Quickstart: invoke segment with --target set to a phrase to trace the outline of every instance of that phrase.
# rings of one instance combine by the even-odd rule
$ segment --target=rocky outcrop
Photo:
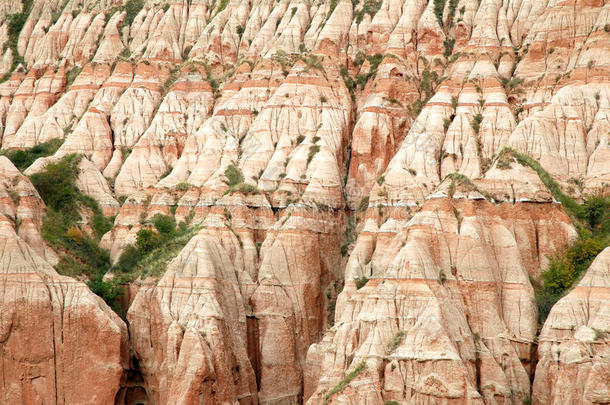
[[[610,285],[610,247],[599,254],[578,284],[553,307],[540,333],[538,351],[539,360],[534,381],[532,398],[534,404],[550,404],[577,403],[586,404],[605,403],[610,400],[610,392],[608,378],[610,364],[608,315],[610,311],[608,296]]]
[[[257,403],[256,379],[248,357],[245,308],[238,279],[246,276],[232,263],[236,258],[230,255],[239,246],[237,237],[228,231],[220,233],[221,240],[209,231],[200,231],[172,263],[159,283],[145,285],[138,292],[128,314],[133,350],[140,362],[148,396],[154,403],[200,404],[228,402]]]
[[[0,351],[2,388],[0,392],[0,402],[17,404],[114,403],[129,356],[128,338],[126,325],[102,300],[88,289],[85,284],[72,278],[58,275],[44,257],[44,247],[40,246],[39,223],[44,205],[31,184],[2,156],[0,162],[0,180],[4,186],[11,184],[8,197],[18,204],[16,211],[11,212],[13,205],[3,197],[0,218],[0,287],[2,291],[0,298]]]
[[[392,400],[420,403],[441,403],[452,400],[467,403],[519,402],[529,396],[530,380],[533,371],[537,313],[528,274],[538,268],[540,258],[575,236],[567,218],[558,207],[524,204],[495,206],[484,199],[469,199],[462,191],[454,193],[454,199],[429,198],[419,212],[409,221],[391,217],[378,227],[374,218],[367,219],[348,263],[345,288],[338,298],[334,325],[321,342],[310,347],[306,372],[305,394],[310,404],[325,402],[350,403],[378,402]],[[367,365],[345,388],[331,395],[327,393],[361,362]],[[538,245],[540,250],[531,252],[532,238],[552,241],[550,246]],[[552,226],[544,224],[551,218]]]
[[[3,150],[22,150],[59,137],[64,143],[51,155],[38,158],[22,173],[0,156],[0,196],[8,274],[21,265],[36,283],[11,275],[12,291],[28,291],[10,312],[11,326],[31,312],[34,321],[72,337],[76,321],[92,333],[70,342],[72,349],[48,335],[26,340],[51,364],[27,375],[3,402],[34,402],[34,390],[42,403],[196,403],[382,403],[521,404],[530,397],[541,404],[569,397],[572,404],[605,402],[600,383],[606,340],[589,341],[589,321],[574,321],[574,333],[553,327],[565,316],[550,317],[541,335],[540,360],[532,390],[537,345],[536,311],[530,277],[539,277],[550,255],[575,239],[577,235],[549,180],[578,201],[591,194],[608,195],[610,180],[610,47],[610,5],[607,1],[465,0],[268,1],[0,0],[0,141]],[[114,263],[158,213],[198,230],[181,251],[169,251],[142,274],[106,274],[104,280],[125,280],[124,307],[133,357],[126,361],[124,324],[79,282],[55,274],[51,268],[66,252],[46,245],[41,231],[45,206],[26,177],[73,153],[82,155],[77,168],[75,187],[95,199],[114,225],[100,240]],[[46,380],[61,366],[77,384],[86,378],[105,382],[94,397]],[[82,373],[72,358],[93,356],[85,346],[103,340],[108,363]],[[549,175],[543,178],[518,155],[533,157]],[[31,359],[14,357],[10,379]],[[555,391],[549,388],[554,377],[567,382]],[[573,294],[557,304],[558,315],[567,304]],[[574,378],[584,387],[567,392]],[[575,350],[598,356],[586,361]],[[58,355],[49,355],[53,341]]]

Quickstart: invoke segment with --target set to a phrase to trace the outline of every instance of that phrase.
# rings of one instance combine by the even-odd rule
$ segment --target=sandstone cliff
[[[609,197],[610,189],[610,2],[602,0],[335,0],[331,1],[0,0],[0,147],[0,259],[4,283],[0,297],[0,351],[3,361],[0,402],[31,404],[298,404],[560,404],[593,404],[610,402],[608,347],[607,249],[593,262],[583,279],[554,306],[542,327],[539,288],[545,289],[543,274],[555,256],[583,238],[594,239],[597,254],[610,240],[602,223],[609,213],[606,204],[588,218],[578,204]],[[33,186],[58,167],[68,170],[67,203]],[[103,296],[120,316],[92,292]]]

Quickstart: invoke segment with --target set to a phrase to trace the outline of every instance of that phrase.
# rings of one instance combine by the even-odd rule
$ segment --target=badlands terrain
[[[582,405],[610,403],[610,147],[610,0],[0,0],[0,404],[53,405],[295,404],[436,405]]]

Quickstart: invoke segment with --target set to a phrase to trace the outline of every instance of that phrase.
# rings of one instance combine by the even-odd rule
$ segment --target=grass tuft
[[[328,391],[324,398],[324,403],[327,403],[331,396],[337,393],[342,391],[350,382],[364,370],[367,364],[363,361],[357,365],[355,369],[351,372],[342,380],[336,385]]]

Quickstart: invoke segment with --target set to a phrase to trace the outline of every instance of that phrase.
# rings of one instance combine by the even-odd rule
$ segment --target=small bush
[[[159,233],[154,231],[150,229],[142,229],[137,232],[136,237],[137,237],[135,245],[142,255],[148,253],[160,245],[161,241],[161,237]]]
[[[175,230],[176,226],[176,223],[173,217],[165,215],[157,214],[151,219],[153,224],[159,233],[165,237],[167,236],[171,236]]]
[[[91,291],[102,298],[115,312],[119,312],[120,308],[120,303],[119,298],[124,294],[124,288],[120,285],[120,281],[115,279],[109,282],[105,282],[101,276],[97,276],[88,282],[87,284]]]
[[[567,290],[579,280],[595,258],[604,248],[604,244],[599,240],[592,238],[577,241],[563,254],[559,254],[549,257],[550,261],[548,269],[541,274],[544,281],[544,287],[547,292],[554,296],[559,297]]]
[[[81,67],[77,66],[76,66],[70,70],[67,75],[66,80],[66,86],[67,88],[71,86],[77,77],[80,73],[82,69]]]
[[[366,196],[362,198],[359,204],[358,209],[360,212],[364,212],[368,208],[369,202],[369,196]]]
[[[394,352],[399,345],[403,338],[405,334],[405,332],[403,331],[399,331],[387,345],[386,348],[386,354],[390,354]]]
[[[120,271],[118,272],[127,273],[131,271],[131,270],[135,268],[143,256],[141,251],[133,245],[128,245],[123,251],[113,269]]]
[[[472,119],[471,126],[476,135],[477,134],[478,134],[480,130],[480,125],[483,119],[482,114],[478,113],[474,115]]]
[[[303,70],[305,72],[309,71],[312,68],[314,68],[325,74],[325,70],[321,58],[315,55],[310,55],[306,56],[301,56],[298,58],[304,62],[306,66]]]
[[[307,161],[307,166],[310,164],[313,158],[320,150],[320,146],[318,145],[311,145],[309,149],[309,151]]]
[[[444,284],[447,279],[447,278],[443,270],[440,270],[438,277],[438,281],[441,285],[445,285]]]
[[[224,173],[226,178],[225,183],[230,187],[235,186],[244,181],[244,177],[239,167],[232,163],[226,169]]]
[[[355,20],[357,24],[361,23],[365,15],[369,15],[372,19],[380,9],[382,4],[382,1],[369,0],[365,0],[363,5],[361,9],[355,13]]]
[[[340,392],[359,374],[363,371],[366,366],[366,364],[363,360],[358,366],[336,385],[331,389],[329,391],[325,396],[324,400],[325,404],[330,398],[333,394]]]
[[[438,23],[441,28],[444,28],[443,20],[443,16],[446,0],[434,0],[434,15],[436,16]]]
[[[71,225],[66,232],[66,237],[70,239],[74,242],[78,244],[82,243],[84,236],[81,230],[77,227],[73,225]]]
[[[31,181],[48,207],[56,211],[64,212],[76,219],[78,215],[77,211],[78,207],[78,198],[79,192],[75,184],[78,163],[81,159],[77,155],[72,154],[55,163],[48,164],[44,170],[31,176]]]
[[[228,192],[233,193],[237,192],[242,193],[246,195],[253,194],[257,194],[260,192],[258,188],[254,185],[249,183],[242,182],[230,188]]]
[[[193,185],[187,182],[181,182],[177,184],[172,188],[176,191],[183,191],[181,192],[188,191],[192,186]]]
[[[505,153],[499,155],[499,157],[496,164],[496,167],[501,170],[508,170],[512,168],[512,164],[514,161],[513,157],[509,154]]]
[[[358,278],[355,281],[356,287],[358,290],[365,286],[366,284],[369,280],[369,278],[365,276]]]
[[[591,230],[596,234],[610,234],[610,197],[594,196],[588,196],[585,200],[580,210],[579,217],[586,221]]]
[[[350,216],[348,219],[347,225],[342,238],[342,244],[340,250],[342,256],[346,256],[348,254],[350,246],[355,242],[357,237],[356,228],[356,224],[354,218],[354,216]]]

